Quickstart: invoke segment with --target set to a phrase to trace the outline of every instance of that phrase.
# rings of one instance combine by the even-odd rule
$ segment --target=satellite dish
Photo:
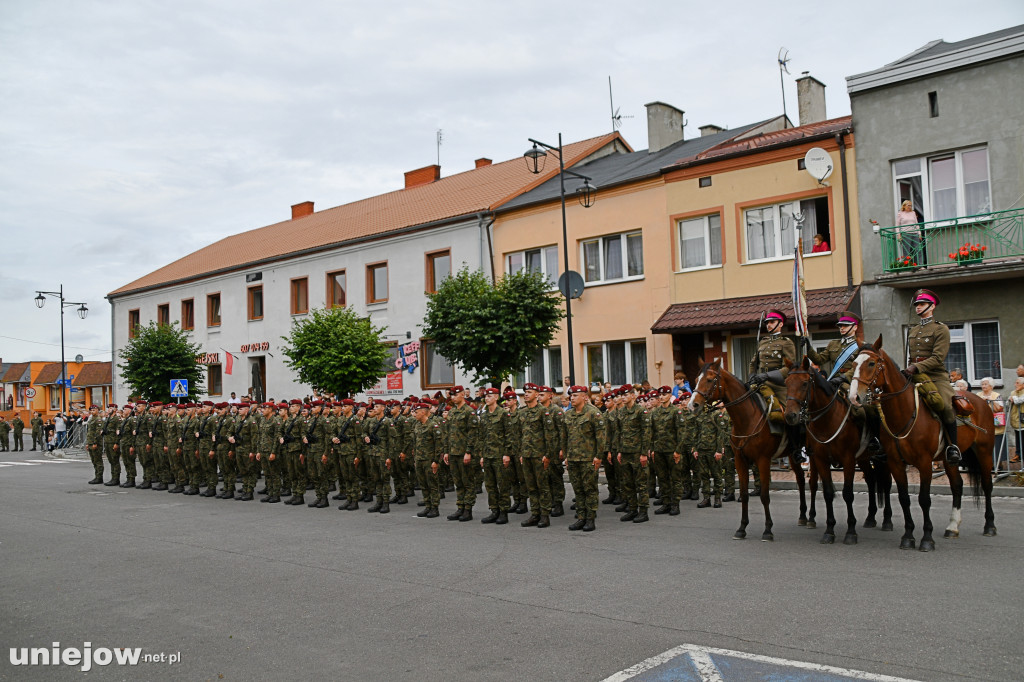
[[[566,298],[575,299],[580,298],[584,289],[584,281],[582,276],[578,272],[570,270],[564,273],[559,277],[558,284],[558,289]]]
[[[833,169],[832,160],[829,154],[824,149],[817,147],[813,147],[806,152],[804,159],[805,170],[820,183],[821,183],[832,174]]]
[[[84,360],[83,354],[79,354],[75,356],[74,362],[78,363],[82,363]]]

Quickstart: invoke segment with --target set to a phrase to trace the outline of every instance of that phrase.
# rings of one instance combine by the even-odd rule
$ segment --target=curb
[[[993,497],[1024,498],[1024,487],[995,485],[993,489]],[[799,490],[795,481],[773,481],[770,486],[770,490]],[[930,488],[931,494],[953,496],[950,486],[933,484]],[[867,493],[868,489],[867,484],[860,482],[854,482],[854,492]],[[908,484],[909,495],[917,495],[920,490],[920,483]],[[965,481],[964,497],[970,497],[970,485]],[[836,486],[837,497],[841,494],[842,484]],[[895,496],[895,485],[893,485],[893,495]]]

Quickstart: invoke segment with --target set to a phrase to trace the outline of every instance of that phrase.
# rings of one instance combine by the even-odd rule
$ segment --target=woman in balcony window
[[[897,214],[895,223],[899,231],[897,238],[901,245],[901,258],[910,257],[913,261],[922,266],[926,264],[926,252],[923,246],[923,234],[917,227],[921,221],[921,217],[913,208],[912,202],[908,199],[902,202],[900,210]]]

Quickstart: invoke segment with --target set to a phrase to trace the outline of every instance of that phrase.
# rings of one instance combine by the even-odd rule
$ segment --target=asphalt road
[[[900,516],[894,533],[862,528],[858,546],[819,545],[820,531],[797,527],[796,492],[774,493],[775,543],[759,542],[763,515],[754,511],[748,541],[732,541],[740,506],[730,502],[721,510],[698,510],[689,502],[680,517],[658,517],[645,525],[621,524],[608,506],[602,505],[594,534],[569,533],[570,515],[543,529],[447,522],[454,496],[442,500],[441,519],[414,519],[418,507],[393,505],[389,515],[311,509],[85,485],[92,468],[85,462],[4,463],[46,458],[30,452],[0,454],[0,679],[168,679],[511,680],[600,680],[677,646],[694,645],[918,680],[1018,680],[1024,665],[1019,622],[1024,499],[996,498],[997,538],[983,538],[981,511],[967,505],[960,540],[939,540],[935,553],[898,550]],[[137,648],[156,658],[180,655],[180,661],[100,666],[84,674],[77,665],[13,666],[10,649],[54,647]],[[940,530],[948,515],[950,497],[935,500]],[[756,679],[745,661],[724,679]],[[859,494],[858,513],[863,517],[867,496]],[[794,674],[773,679],[817,679]],[[475,517],[487,513],[480,499]]]

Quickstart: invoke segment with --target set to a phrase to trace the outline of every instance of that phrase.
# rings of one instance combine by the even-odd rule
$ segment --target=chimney
[[[407,189],[418,186],[432,183],[440,179],[440,166],[435,164],[411,171],[405,173],[405,188]]]
[[[726,130],[726,128],[713,124],[708,124],[700,127],[699,126],[700,136],[703,137],[716,134],[722,132]]]
[[[291,207],[292,211],[292,220],[314,214],[314,202],[310,201],[306,201],[294,205]]]
[[[670,105],[660,102],[653,102],[645,105],[647,111],[648,133],[648,153],[651,154],[659,151],[673,144],[683,140],[684,112]]]
[[[803,72],[802,76],[796,80],[798,100],[799,122],[800,126],[816,123],[826,120],[825,85],[816,79],[807,72]]]
[[[475,160],[475,168],[479,168],[492,165],[492,160],[488,158],[483,157]]]

